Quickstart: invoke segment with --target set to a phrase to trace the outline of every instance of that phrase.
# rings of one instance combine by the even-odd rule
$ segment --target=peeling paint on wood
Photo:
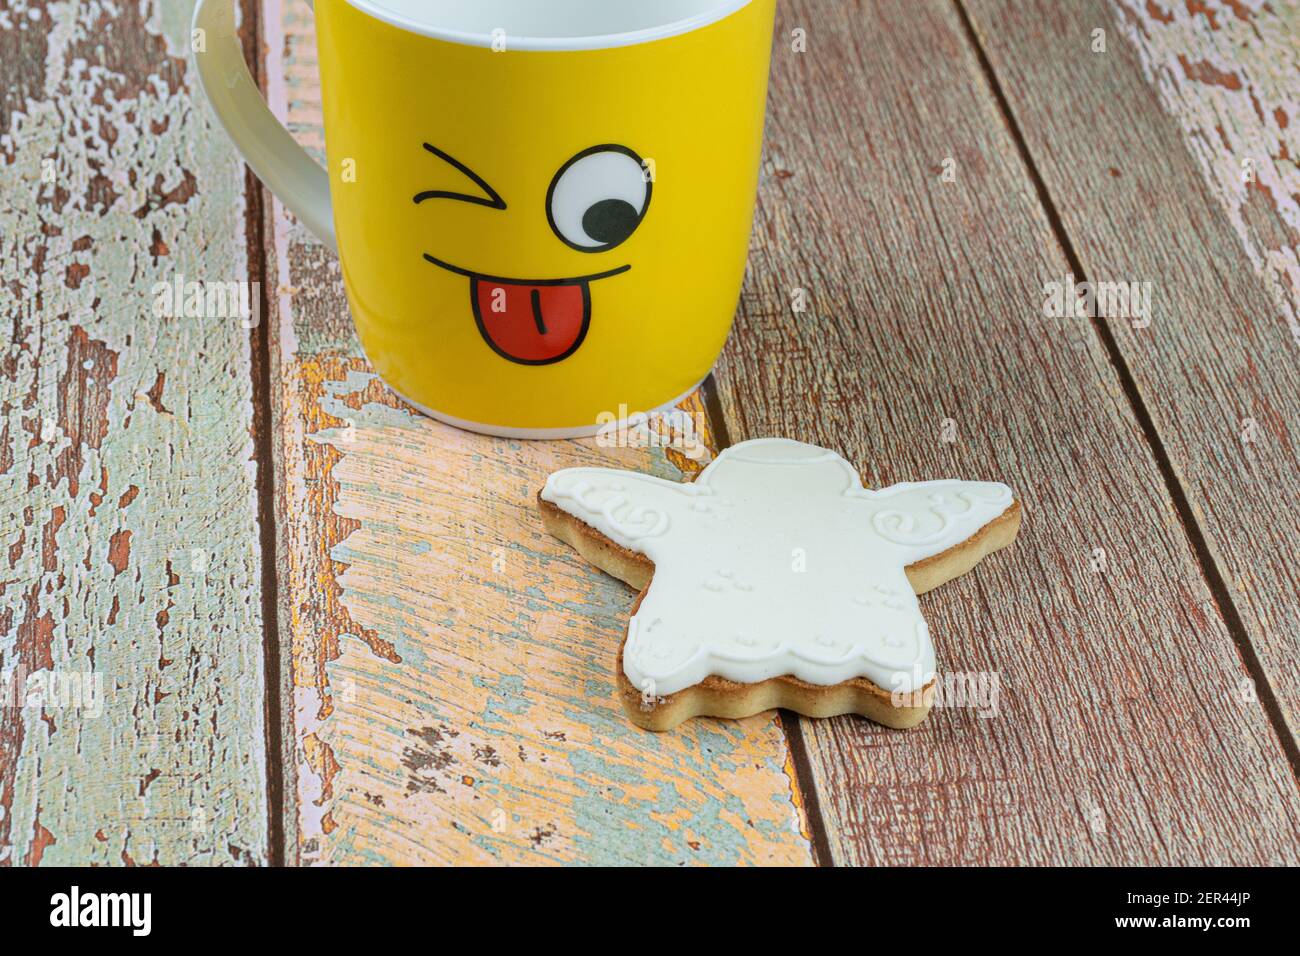
[[[625,723],[613,694],[612,667],[632,595],[543,534],[531,501],[549,470],[600,460],[679,479],[699,464],[673,450],[520,443],[468,436],[418,417],[380,385],[356,350],[334,259],[273,204],[266,211],[271,294],[281,631],[285,638],[287,858],[300,863],[810,863],[810,834],[820,830],[836,862],[1297,863],[1296,780],[1258,693],[1297,726],[1296,527],[1285,494],[1300,469],[1288,429],[1300,413],[1293,355],[1300,311],[1300,102],[1295,0],[1106,0],[964,4],[1088,276],[1156,281],[1154,326],[1113,335],[1228,594],[1218,606],[1119,379],[1092,326],[1043,318],[1039,288],[1067,268],[954,10],[943,4],[832,5],[786,0],[780,29],[807,28],[810,52],[792,55],[779,34],[771,140],[743,324],[719,371],[720,402],[733,438],[780,432],[841,448],[877,483],[947,472],[1012,481],[1032,516],[1019,548],[926,606],[947,670],[1000,675],[999,715],[942,707],[922,729],[901,735],[848,718],[802,725],[821,818],[810,821],[781,725],[771,714],[648,736]],[[212,120],[185,63],[190,2],[40,4],[11,0],[0,12],[0,264],[0,304],[13,334],[0,362],[0,673],[101,679],[103,713],[54,705],[0,708],[0,863],[266,863],[268,848],[259,534],[256,520],[249,335],[238,321],[155,316],[155,282],[246,279],[244,171]],[[322,152],[311,14],[306,0],[270,0],[264,14],[268,98],[309,150]],[[1098,24],[1124,35],[1102,60],[1087,51]],[[1257,689],[1228,625],[1260,660]],[[790,316],[792,289],[808,290],[811,313]]]
[[[293,772],[290,858],[303,863],[810,863],[807,829],[779,723],[771,713],[737,723],[698,720],[679,734],[656,736],[639,731],[625,720],[615,694],[612,669],[634,595],[624,585],[584,565],[543,531],[533,499],[550,470],[599,460],[677,478],[693,468],[689,459],[657,449],[597,449],[594,442],[522,443],[471,436],[417,416],[373,378],[352,337],[336,264],[275,206],[271,219],[279,284],[274,332],[279,373],[281,592],[292,652],[293,723],[286,762]],[[302,139],[319,141],[312,26],[305,2],[266,4],[269,100]]]
[[[394,399],[357,358],[324,354],[285,363],[286,378],[306,414],[304,446],[285,460],[288,509],[281,525],[291,535],[290,584],[295,671],[300,847],[303,862],[463,863],[468,862],[715,863],[808,862],[808,848],[784,767],[785,741],[771,713],[738,723],[700,721],[681,734],[653,736],[629,726],[615,696],[612,670],[633,595],[625,586],[576,561],[545,534],[535,514],[534,493],[551,470],[598,460],[591,443],[514,443],[470,436],[420,418]],[[599,451],[600,461],[680,476],[667,458],[631,449]]]
[[[11,3],[0,10],[0,58],[8,87],[0,103],[0,307],[11,333],[0,360],[0,530],[7,559],[0,571],[0,667],[10,690],[57,676],[101,691],[97,707],[58,706],[54,700],[0,708],[0,862],[15,864],[260,864],[267,855],[259,555],[252,455],[249,335],[237,319],[171,318],[154,314],[154,285],[182,275],[203,281],[247,279],[242,166],[195,94],[196,83],[187,64],[189,3]]]
[[[1180,130],[1186,149],[1194,158],[1207,188],[1221,207],[1255,273],[1267,287],[1300,348],[1300,39],[1300,4],[1293,0],[1264,0],[1186,4],[1163,0],[1115,0],[1112,6],[1124,35],[1139,55],[1144,77],[1158,92],[1161,105]]]

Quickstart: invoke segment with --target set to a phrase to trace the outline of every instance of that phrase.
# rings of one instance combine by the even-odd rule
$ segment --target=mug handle
[[[248,69],[234,26],[233,0],[198,0],[192,23],[192,47],[201,85],[223,126],[253,172],[308,229],[337,252],[328,174],[294,139],[269,110]]]

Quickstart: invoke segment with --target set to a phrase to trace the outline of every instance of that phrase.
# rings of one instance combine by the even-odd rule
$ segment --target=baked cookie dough
[[[934,696],[935,652],[916,596],[969,571],[984,557],[1013,543],[1023,512],[1010,487],[998,483],[943,480],[865,489],[855,468],[833,451],[785,439],[757,439],[725,449],[693,482],[677,483],[633,472],[596,468],[570,469],[552,474],[538,497],[545,527],[593,564],[640,590],[618,658],[618,691],[629,719],[646,730],[665,731],[696,715],[739,718],[780,706],[814,718],[854,712],[896,729],[914,726],[926,718]]]

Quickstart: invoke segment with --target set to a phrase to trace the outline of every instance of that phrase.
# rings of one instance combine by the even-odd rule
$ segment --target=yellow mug
[[[195,58],[203,85],[221,121],[253,170],[299,219],[338,251],[358,338],[371,364],[393,390],[425,414],[465,429],[507,437],[552,438],[592,435],[622,409],[643,412],[668,406],[691,392],[712,368],[730,332],[745,268],[758,175],[776,0],[315,0],[328,172],[312,161],[268,111],[249,75],[234,34],[231,0],[199,0],[194,19]]]

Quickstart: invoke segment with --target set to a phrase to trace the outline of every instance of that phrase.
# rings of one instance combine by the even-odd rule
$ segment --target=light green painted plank
[[[260,563],[253,456],[249,331],[238,317],[169,318],[153,312],[156,283],[246,281],[244,172],[204,103],[187,60],[190,2],[33,5],[17,0],[0,10],[0,59],[10,92],[0,109],[0,308],[13,339],[0,355],[0,666],[14,688],[21,672],[60,675],[100,689],[96,706],[6,706],[0,709],[0,863],[262,863],[268,854]]]

